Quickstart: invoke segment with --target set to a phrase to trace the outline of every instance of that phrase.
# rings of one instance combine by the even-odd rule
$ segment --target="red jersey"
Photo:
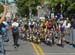
[[[51,22],[47,22],[46,25],[47,29],[48,27],[52,27],[53,25],[53,23]]]

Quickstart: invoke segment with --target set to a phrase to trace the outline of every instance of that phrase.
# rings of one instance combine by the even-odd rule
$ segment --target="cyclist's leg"
[[[52,45],[56,44],[55,43],[54,35],[54,31],[52,27],[51,31],[52,35],[51,39],[52,37]]]
[[[63,44],[63,40],[64,34],[62,31],[60,34],[59,44],[63,45],[61,44]]]

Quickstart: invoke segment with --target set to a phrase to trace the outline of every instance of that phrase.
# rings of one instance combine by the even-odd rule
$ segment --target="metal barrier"
[[[72,44],[75,45],[75,29],[72,29]]]
[[[65,36],[65,41],[68,42],[69,42],[69,44],[75,45],[75,29],[71,28],[68,35]]]

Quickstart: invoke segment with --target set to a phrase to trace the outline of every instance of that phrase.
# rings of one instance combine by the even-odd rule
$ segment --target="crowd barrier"
[[[75,45],[75,29],[71,28],[69,31],[69,32],[65,37],[65,41],[69,43],[70,44]]]

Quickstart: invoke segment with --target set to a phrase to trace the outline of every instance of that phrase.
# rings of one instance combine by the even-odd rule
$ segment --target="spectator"
[[[18,24],[16,19],[14,19],[12,25],[12,27],[13,39],[15,49],[17,47],[19,47],[18,41],[19,37],[19,31],[18,26],[19,28],[19,22]]]

